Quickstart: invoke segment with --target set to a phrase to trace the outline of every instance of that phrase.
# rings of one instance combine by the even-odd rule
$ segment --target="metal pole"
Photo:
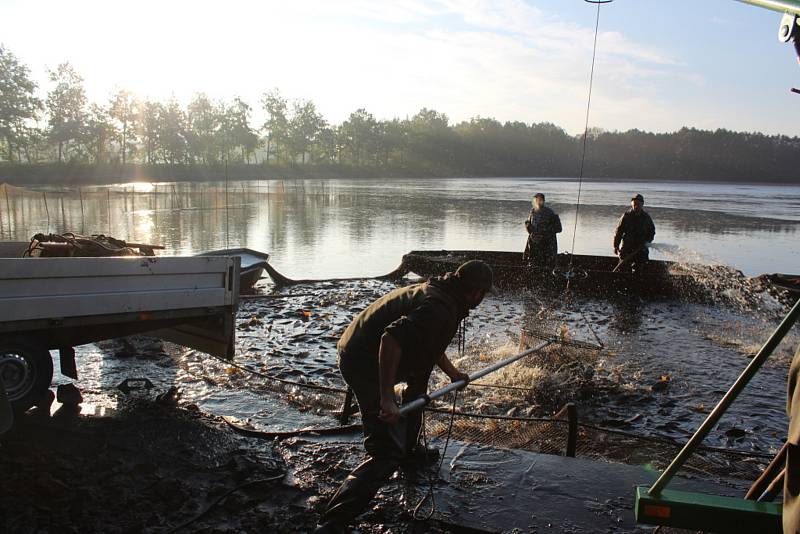
[[[467,382],[462,380],[452,383],[427,395],[418,398],[401,406],[399,410],[401,415],[403,415],[427,405],[433,400],[441,397],[455,390],[462,388]],[[488,367],[469,375],[469,381],[471,382],[478,379],[534,353],[538,352],[550,345],[557,342],[557,340],[548,340],[530,349],[500,361]]]
[[[800,316],[800,299],[787,315],[730,388],[671,463],[654,484],[648,489],[648,494],[654,496],[658,495],[714,427],[723,415],[789,331]]]
[[[11,236],[12,232],[11,211],[9,198],[8,191],[8,184],[3,184],[2,186],[4,191],[7,209],[7,216],[9,231],[9,236]],[[8,238],[11,239],[11,237]]]
[[[47,192],[43,191],[43,199],[46,212],[47,222],[47,232],[49,235],[50,223],[50,216],[47,202],[46,193]]]
[[[759,7],[779,12],[787,12],[800,15],[800,0],[737,0],[737,1]]]

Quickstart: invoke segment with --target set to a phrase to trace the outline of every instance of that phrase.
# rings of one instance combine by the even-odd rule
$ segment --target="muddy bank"
[[[302,532],[314,529],[320,508],[362,455],[357,435],[345,435],[344,440],[301,438],[273,442],[241,436],[215,417],[202,414],[195,407],[177,408],[171,401],[159,402],[153,397],[124,403],[104,417],[78,416],[74,410],[63,408],[52,417],[42,412],[27,414],[13,432],[0,439],[0,531],[17,533],[34,532]],[[435,521],[417,525],[389,490],[364,517],[363,532],[381,532],[390,527],[395,532],[448,532],[447,526]]]
[[[61,407],[51,416],[40,411],[27,414],[13,432],[0,438],[0,529],[4,532],[107,532],[111,533],[232,532],[265,532],[288,533],[312,531],[325,503],[363,454],[357,433],[331,437],[309,436],[274,441],[242,436],[215,417],[205,415],[192,405],[176,407],[174,394],[153,395],[126,401],[102,417],[79,415],[75,409]],[[645,532],[633,522],[631,484],[652,482],[653,470],[500,449],[452,441],[445,453],[444,469],[437,474],[436,468],[414,472],[399,471],[380,491],[369,509],[357,519],[354,532],[368,533],[531,532]],[[719,486],[695,477],[676,481],[677,486],[698,488],[716,494],[739,494],[742,485]],[[431,502],[427,500],[416,517],[413,510],[433,484],[435,509],[431,519],[426,518]],[[443,447],[440,439],[432,445]]]

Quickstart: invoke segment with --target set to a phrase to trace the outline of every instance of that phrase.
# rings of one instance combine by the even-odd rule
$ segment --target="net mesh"
[[[570,424],[566,418],[546,418],[503,416],[458,411],[453,415],[446,399],[443,403],[427,409],[425,413],[425,426],[428,439],[446,439],[451,416],[453,420],[451,440],[502,448],[516,449],[545,454],[565,455],[570,437]],[[632,465],[643,465],[658,470],[664,470],[684,444],[664,437],[638,435],[618,430],[599,427],[578,421],[576,425],[575,442],[576,457]],[[339,424],[346,397],[346,389],[285,380],[258,373],[264,380],[254,387],[261,395],[269,395],[290,405],[301,412],[311,412],[323,418],[318,426],[324,429]],[[720,479],[756,480],[772,458],[769,454],[701,446],[683,467],[683,473]],[[346,421],[351,424],[359,421],[357,413]],[[357,412],[357,406],[353,400],[353,410]]]
[[[474,414],[457,413],[454,419],[451,439],[464,442],[482,444],[496,447],[520,449],[538,453],[565,455],[570,432],[568,421],[559,419],[499,417]],[[645,465],[658,470],[664,470],[684,444],[661,438],[637,435],[578,423],[576,435],[576,457],[633,465]],[[706,447],[701,447],[683,467],[684,471],[715,478],[733,478],[745,480],[755,480],[762,472],[771,459],[769,455]],[[449,424],[450,414],[445,411],[429,411],[426,415],[428,436],[432,438],[444,438]]]

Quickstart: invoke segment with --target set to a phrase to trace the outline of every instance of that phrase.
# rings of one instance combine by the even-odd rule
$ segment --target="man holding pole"
[[[557,234],[563,231],[559,216],[551,209],[545,205],[545,195],[541,193],[535,193],[529,217],[525,222],[525,227],[528,233],[528,238],[523,255],[523,259],[530,262],[534,267],[551,270],[556,267],[557,259]]]
[[[618,270],[628,263],[633,271],[640,271],[649,258],[648,244],[653,241],[655,234],[655,227],[651,217],[643,208],[644,204],[644,198],[640,193],[631,198],[631,209],[625,212],[618,221],[613,240],[614,253],[619,256],[620,260],[614,271]]]
[[[402,382],[407,384],[402,396],[404,403],[425,394],[431,372],[436,365],[454,382],[469,380],[469,376],[456,368],[444,354],[468,312],[481,303],[487,292],[495,293],[492,270],[486,263],[473,259],[461,265],[456,271],[426,282],[397,289],[374,302],[357,316],[345,331],[338,344],[340,370],[345,381],[355,394],[361,413],[367,459],[352,471],[330,501],[317,533],[344,532],[348,524],[366,508],[375,494],[402,463],[436,460],[436,451],[431,452],[418,445],[421,422],[421,410],[401,416],[394,392],[395,385]]]

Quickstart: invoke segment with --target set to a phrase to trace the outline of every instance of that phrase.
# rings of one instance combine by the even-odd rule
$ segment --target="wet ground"
[[[377,280],[301,284],[279,290],[264,280],[258,290],[269,297],[243,300],[238,314],[237,357],[233,364],[145,337],[82,346],[77,352],[83,415],[77,422],[66,413],[50,421],[43,415],[3,442],[0,454],[3,473],[11,473],[2,484],[5,531],[64,530],[85,531],[164,532],[192,518],[238,484],[255,483],[225,498],[187,531],[302,531],[312,525],[323,502],[362,455],[355,435],[322,440],[301,436],[276,443],[239,436],[218,419],[227,415],[254,429],[272,432],[335,426],[343,385],[335,364],[335,343],[352,316],[396,284]],[[566,402],[577,402],[581,422],[633,433],[682,441],[697,427],[777,323],[783,305],[766,295],[744,295],[736,301],[747,305],[647,302],[632,296],[610,300],[585,300],[576,295],[551,296],[524,292],[489,298],[467,320],[464,354],[451,347],[451,359],[464,370],[475,370],[550,335],[594,345],[603,344],[602,350],[566,344],[529,358],[481,381],[503,387],[470,387],[456,406],[464,412],[511,416],[550,416]],[[792,351],[800,342],[796,328],[709,437],[708,445],[764,453],[775,452],[785,434],[785,382]],[[361,523],[365,532],[448,530],[446,522],[414,524],[408,512],[412,505],[401,487],[391,485]],[[287,472],[280,482],[254,482]],[[176,387],[161,404],[152,399]],[[443,376],[435,375],[431,388],[445,383]],[[304,388],[306,382],[331,390]],[[57,377],[56,385],[70,380]]]

